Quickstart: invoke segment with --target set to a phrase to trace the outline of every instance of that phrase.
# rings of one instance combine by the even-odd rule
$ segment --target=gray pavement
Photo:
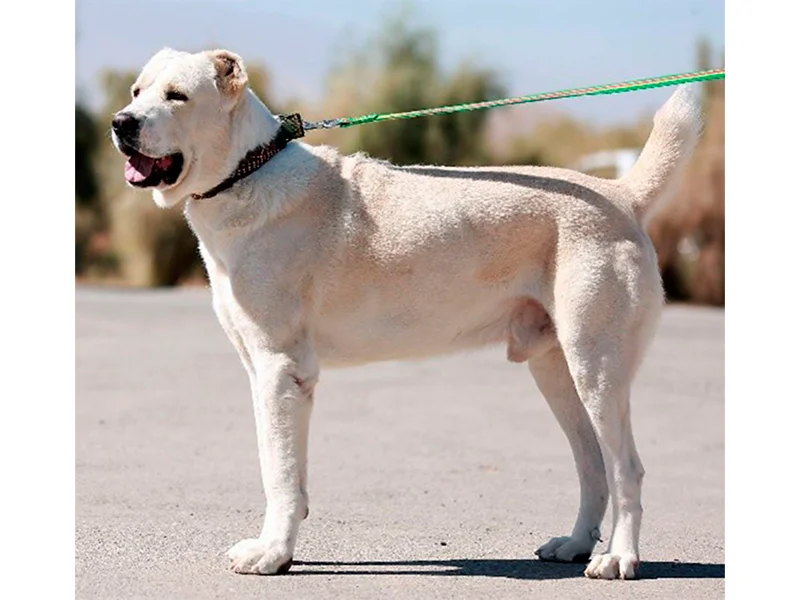
[[[582,577],[582,566],[538,562],[532,552],[552,536],[568,534],[577,509],[578,484],[568,444],[524,366],[507,363],[500,347],[427,361],[383,364],[322,373],[311,430],[309,475],[312,512],[302,528],[291,573],[277,577],[240,576],[227,570],[226,550],[241,539],[259,534],[263,502],[247,379],[235,353],[215,320],[207,290],[121,291],[79,288],[76,294],[76,590],[78,598],[118,599],[293,598],[722,598],[724,593],[724,311],[670,306],[634,389],[632,422],[645,470],[641,581],[592,581]],[[610,510],[602,534],[609,534]]]

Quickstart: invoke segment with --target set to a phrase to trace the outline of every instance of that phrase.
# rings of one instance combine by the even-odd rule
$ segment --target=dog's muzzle
[[[124,171],[126,181],[132,186],[144,188],[175,184],[183,169],[183,156],[180,152],[161,156],[152,156],[145,154],[139,150],[139,138],[142,122],[131,113],[121,112],[115,115],[112,120],[112,129],[116,138],[116,144],[119,150],[127,159]]]

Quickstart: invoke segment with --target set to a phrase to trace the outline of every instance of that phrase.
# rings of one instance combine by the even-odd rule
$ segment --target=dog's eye
[[[185,102],[188,101],[188,97],[184,94],[175,90],[169,90],[166,94],[166,100],[171,101]]]
[[[139,95],[140,91],[140,89],[138,88],[134,88],[131,93],[133,98],[135,98]]]

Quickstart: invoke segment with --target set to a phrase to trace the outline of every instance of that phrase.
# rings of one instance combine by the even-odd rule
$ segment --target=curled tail
[[[632,193],[631,207],[638,222],[643,223],[674,194],[699,138],[702,130],[702,118],[700,106],[696,91],[692,85],[682,85],[659,110],[654,117],[654,127],[635,165],[620,180]]]

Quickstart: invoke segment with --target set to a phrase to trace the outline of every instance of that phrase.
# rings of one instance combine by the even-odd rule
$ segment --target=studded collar
[[[290,141],[303,137],[304,133],[303,122],[299,114],[283,115],[278,116],[281,123],[279,129],[272,140],[249,151],[239,163],[234,171],[224,180],[216,186],[201,194],[194,193],[190,196],[194,199],[205,199],[210,198],[232,187],[235,183],[256,171],[281,151]]]

